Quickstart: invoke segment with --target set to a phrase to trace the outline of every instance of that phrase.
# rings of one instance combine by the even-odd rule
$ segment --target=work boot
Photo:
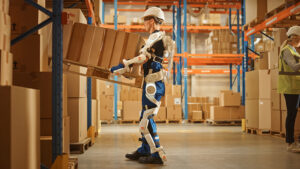
[[[137,151],[134,152],[130,154],[126,154],[125,157],[131,160],[139,160],[140,157],[145,157],[151,155],[149,154],[144,154],[140,153]]]
[[[161,158],[160,157],[146,156],[144,157],[140,157],[139,159],[139,163],[148,164],[163,164],[163,162]]]
[[[297,153],[299,152],[300,154],[300,147],[299,143],[290,143],[292,144],[288,144],[287,149],[288,152],[292,152]]]

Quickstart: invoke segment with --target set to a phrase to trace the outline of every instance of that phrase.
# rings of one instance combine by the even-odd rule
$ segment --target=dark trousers
[[[294,143],[294,130],[295,122],[297,115],[300,99],[300,95],[298,94],[284,94],[286,102],[287,111],[286,124],[286,142],[289,143]]]

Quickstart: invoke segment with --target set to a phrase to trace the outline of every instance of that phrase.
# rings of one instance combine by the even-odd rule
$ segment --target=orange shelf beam
[[[300,12],[300,2],[299,2],[295,4],[286,9],[271,17],[267,19],[263,22],[255,26],[247,31],[246,30],[245,37],[245,41],[247,41],[249,36],[254,34],[276,23],[290,16],[299,12]]]
[[[190,30],[215,30],[219,29],[217,30],[224,29],[229,29],[229,26],[204,26],[206,25],[200,26],[194,26],[191,25],[187,26],[187,29]],[[118,29],[144,29],[144,25],[118,25]],[[172,30],[173,28],[173,26],[171,25],[165,25],[161,26],[161,29],[164,30],[168,30],[168,29]],[[100,26],[106,28],[114,28],[114,25],[101,24]],[[231,28],[234,29],[232,30],[236,30],[238,28],[235,26]],[[184,28],[183,25],[182,28]]]

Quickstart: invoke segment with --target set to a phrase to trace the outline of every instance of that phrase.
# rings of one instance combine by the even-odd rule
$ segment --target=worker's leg
[[[294,130],[295,122],[299,105],[299,97],[300,95],[290,94],[284,94],[286,102],[287,111],[286,124],[286,143],[290,143],[288,144],[294,143]]]

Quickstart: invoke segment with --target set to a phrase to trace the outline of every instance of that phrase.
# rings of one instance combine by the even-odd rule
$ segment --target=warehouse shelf
[[[188,76],[189,75],[204,74],[230,74],[230,69],[187,69]],[[232,74],[237,74],[238,72],[237,70],[232,70]],[[243,72],[241,71],[239,72],[241,73]]]

